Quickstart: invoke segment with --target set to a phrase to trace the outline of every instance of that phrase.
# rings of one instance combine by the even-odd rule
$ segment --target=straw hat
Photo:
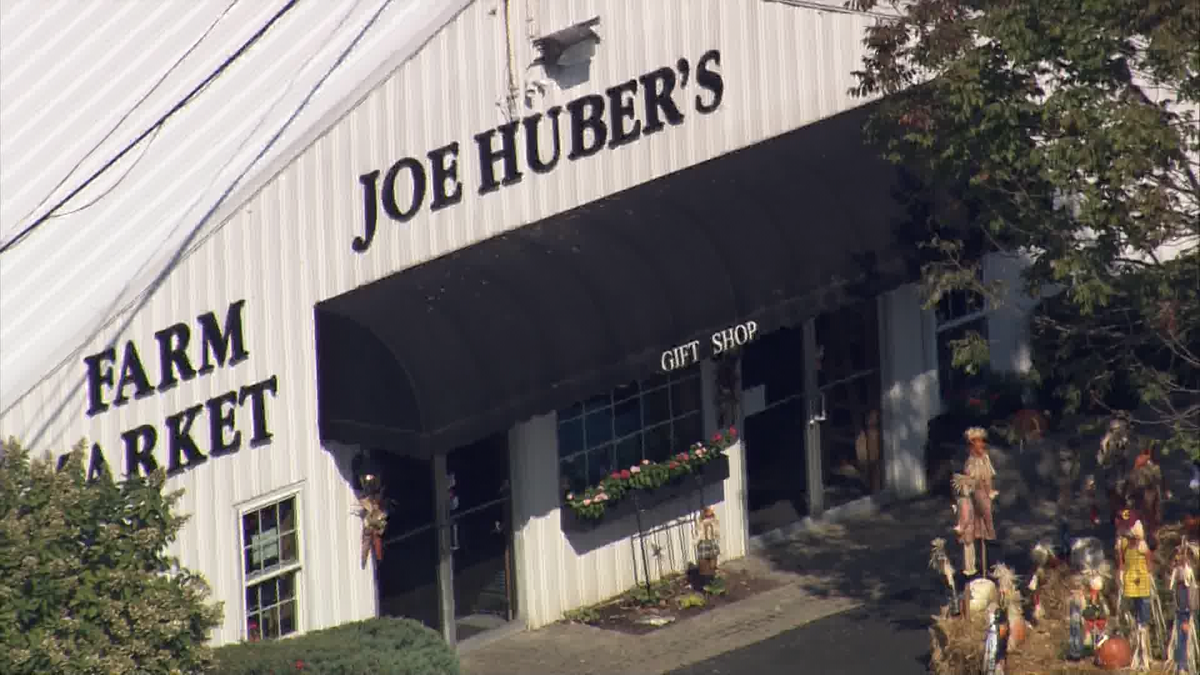
[[[968,441],[983,440],[987,440],[988,435],[986,430],[981,427],[972,427],[967,429],[964,435]]]

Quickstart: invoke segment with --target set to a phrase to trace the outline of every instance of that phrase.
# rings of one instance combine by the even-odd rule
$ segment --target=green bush
[[[307,633],[293,638],[264,642],[247,642],[216,648],[214,675],[277,675],[300,673],[304,675],[459,675],[459,668],[456,656],[439,634],[412,620],[399,618],[376,618]]]
[[[203,672],[212,657],[205,641],[222,614],[219,606],[208,604],[209,589],[201,577],[183,568],[164,551],[186,520],[172,512],[180,493],[163,494],[164,473],[114,482],[105,471],[86,476],[82,443],[58,466],[50,457],[34,459],[12,439],[0,446],[0,673],[7,675],[162,675]]]

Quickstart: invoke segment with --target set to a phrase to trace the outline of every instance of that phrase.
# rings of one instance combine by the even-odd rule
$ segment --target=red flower
[[[715,442],[719,442],[721,439],[721,435],[719,432],[715,434],[714,435],[712,440]]]
[[[680,453],[676,456],[679,461],[687,461],[688,457],[688,453]]]
[[[620,471],[620,478],[624,479],[628,479],[632,476],[631,472],[627,469]]]
[[[613,479],[619,479],[621,478],[621,474],[617,472],[614,472],[609,476]]]
[[[737,435],[737,431],[735,427],[730,427],[729,431],[729,435],[732,437],[736,437]]]
[[[968,401],[968,405],[972,407],[980,407],[983,405],[983,401],[977,398],[970,398]]]
[[[678,462],[674,461],[671,461],[668,466],[671,469],[675,469],[679,467]]]
[[[304,668],[304,662],[301,660],[297,660],[295,664],[296,669],[299,670],[303,670]]]

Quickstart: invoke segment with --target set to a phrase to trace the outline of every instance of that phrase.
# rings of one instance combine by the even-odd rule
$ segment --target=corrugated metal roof
[[[14,247],[0,254],[0,412],[6,409],[154,282],[206,227],[216,223],[348,109],[472,0],[300,0],[268,32],[177,114]],[[278,13],[287,0],[92,0],[0,0],[0,242],[9,242],[164,115]]]

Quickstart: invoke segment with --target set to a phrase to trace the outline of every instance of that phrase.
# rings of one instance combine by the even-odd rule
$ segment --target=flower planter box
[[[701,490],[722,482],[730,476],[729,457],[723,454],[703,465],[700,471],[682,476],[677,480],[654,489],[631,491],[620,500],[609,505],[600,518],[588,518],[578,517],[568,505],[562,505],[560,511],[562,530],[566,532],[590,531],[634,516],[638,508],[644,512],[655,508],[675,499],[690,498]]]

